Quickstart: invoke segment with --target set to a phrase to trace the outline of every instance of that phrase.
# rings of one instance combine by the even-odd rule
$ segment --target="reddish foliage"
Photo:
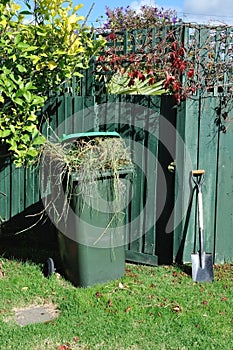
[[[164,80],[164,88],[167,93],[173,94],[173,95],[178,103],[186,98],[191,93],[195,93],[196,89],[192,81],[195,72],[191,62],[187,56],[187,51],[183,45],[176,40],[174,34],[170,33],[156,47],[156,51],[152,44],[151,39],[149,39],[147,44],[134,52],[122,54],[117,43],[121,42],[121,34],[113,33],[108,34],[107,39],[112,41],[111,46],[106,50],[105,55],[101,55],[98,59],[97,64],[98,70],[103,72],[107,70],[113,73],[122,73],[127,72],[130,79],[126,88],[135,85],[135,79],[138,79],[143,82],[148,78],[148,84],[152,85],[160,81]]]

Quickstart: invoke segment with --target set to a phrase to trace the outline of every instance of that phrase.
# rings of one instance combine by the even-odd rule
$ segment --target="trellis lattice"
[[[106,39],[106,47],[96,59],[94,72],[96,77],[95,81],[97,93],[103,91],[104,85],[116,71],[124,72],[126,70],[136,71],[136,69],[147,74],[151,74],[151,78],[156,79],[166,79],[167,76],[175,76],[177,81],[180,85],[185,93],[185,97],[192,96],[197,94],[218,96],[222,94],[232,96],[233,90],[233,27],[227,26],[211,26],[182,23],[182,24],[162,26],[153,28],[129,31],[102,32]]]

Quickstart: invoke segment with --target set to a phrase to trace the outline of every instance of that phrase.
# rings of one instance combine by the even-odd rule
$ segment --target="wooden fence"
[[[228,98],[232,88],[232,28],[211,28],[208,33],[206,28],[179,27],[176,35],[181,36],[186,44],[195,47],[211,34],[207,39],[218,43],[212,47],[216,59],[220,61],[218,69],[222,69],[221,62],[225,62],[230,68],[224,72],[220,81],[216,81],[213,87],[204,94],[197,94],[176,107],[171,96],[158,97],[121,95],[115,96],[103,94],[102,86],[96,79],[95,61],[80,86],[80,97],[72,89],[60,96],[52,96],[43,110],[46,121],[43,125],[43,131],[51,140],[55,137],[54,129],[59,137],[64,133],[68,133],[101,129],[118,131],[132,150],[133,160],[137,163],[138,172],[134,182],[134,196],[129,208],[130,212],[128,216],[131,221],[127,234],[130,242],[127,246],[127,260],[153,265],[173,262],[190,261],[190,256],[196,246],[197,224],[196,198],[190,176],[191,169],[202,168],[206,170],[206,180],[203,186],[204,216],[206,251],[214,253],[216,263],[233,260],[233,242],[232,235],[233,213],[233,174],[232,129],[233,111],[232,100]],[[4,147],[2,145],[0,163],[0,201],[1,229],[8,233],[18,231],[34,223],[37,218],[25,218],[26,214],[35,214],[40,204],[39,176],[36,170],[15,168],[10,158],[4,155]],[[138,40],[124,32],[121,47],[137,50]],[[198,69],[202,69],[208,62],[208,52],[203,48],[201,61],[197,61]],[[174,174],[168,170],[168,165],[176,159],[177,168]],[[139,213],[143,213],[136,223],[132,220]],[[150,155],[157,159],[156,163],[150,164]],[[140,33],[140,45],[144,39]],[[141,145],[138,150],[137,145]]]
[[[214,97],[202,98],[193,101],[188,100],[176,110],[171,97],[127,96],[105,96],[99,106],[99,116],[96,110],[94,97],[85,98],[76,96],[67,95],[62,97],[56,97],[47,106],[50,118],[49,128],[55,129],[58,124],[63,125],[57,130],[59,134],[91,130],[96,128],[93,116],[93,112],[98,115],[98,123],[101,129],[118,131],[121,135],[132,148],[133,159],[140,169],[134,184],[135,194],[130,209],[129,218],[133,218],[139,211],[143,213],[139,220],[130,226],[128,234],[130,243],[127,248],[127,254],[128,260],[151,264],[164,263],[170,263],[174,260],[183,261],[189,261],[195,244],[194,238],[197,228],[196,202],[192,184],[190,180],[190,171],[194,168],[204,168],[206,172],[206,181],[203,187],[205,233],[206,241],[206,250],[214,253],[216,262],[233,261],[232,225],[233,221],[233,183],[232,179],[233,171],[232,135],[233,131],[230,117],[232,110],[228,111],[229,118],[223,122],[227,128],[225,133],[217,121],[219,110],[219,105]],[[38,172],[27,169],[16,169],[9,158],[1,158],[1,170],[0,174],[1,186],[0,206],[2,218],[8,222],[5,226],[9,232],[26,228],[32,220],[26,219],[22,221],[22,217],[29,213],[35,214],[40,197]],[[138,127],[135,118],[135,109],[138,105],[142,107],[141,123]],[[176,175],[168,171],[168,166],[175,158],[177,165]],[[151,166],[148,149],[158,161]],[[166,232],[169,219],[175,224],[170,233]],[[135,148],[138,143],[143,147],[135,152]],[[119,108],[127,109],[119,114]],[[173,127],[167,129],[168,121]],[[45,128],[50,132],[52,139],[53,135],[50,129]],[[151,204],[146,207],[147,200]],[[180,142],[180,136],[185,143]],[[142,175],[147,173],[147,179]],[[176,211],[172,218],[173,209]],[[106,108],[107,113],[102,109]]]

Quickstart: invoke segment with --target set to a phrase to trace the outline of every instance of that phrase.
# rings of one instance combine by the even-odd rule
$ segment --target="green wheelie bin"
[[[63,275],[76,286],[82,287],[86,287],[105,282],[118,279],[124,275],[125,271],[125,233],[127,222],[127,208],[129,200],[129,195],[133,171],[131,163],[118,168],[117,173],[111,169],[104,169],[100,171],[94,172],[93,177],[86,179],[80,176],[79,172],[75,171],[69,174],[69,181],[64,186],[68,191],[64,197],[68,198],[69,208],[66,215],[66,219],[59,223],[58,228],[58,240],[62,266]],[[67,145],[81,139],[88,142],[97,138],[120,138],[119,134],[115,132],[92,132],[85,133],[65,135],[62,142]],[[85,182],[85,191],[83,191],[83,182]]]

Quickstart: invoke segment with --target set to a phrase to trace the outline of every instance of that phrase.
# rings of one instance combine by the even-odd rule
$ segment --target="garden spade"
[[[202,185],[204,181],[205,170],[192,170],[192,178],[198,192],[198,210],[199,232],[199,252],[191,254],[192,266],[192,277],[195,282],[202,282],[213,281],[214,277],[213,266],[213,259],[212,254],[204,252],[204,237],[203,216],[203,212],[202,189]]]

